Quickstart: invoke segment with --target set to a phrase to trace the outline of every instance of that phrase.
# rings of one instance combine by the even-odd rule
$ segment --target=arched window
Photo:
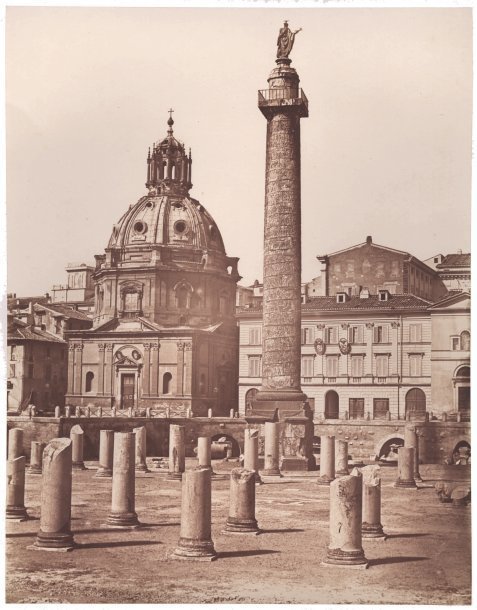
[[[339,396],[336,391],[331,390],[326,393],[325,399],[325,419],[339,419]]]
[[[182,282],[176,285],[175,290],[176,304],[177,308],[190,308],[191,304],[192,287],[188,283]]]
[[[245,404],[246,412],[252,408],[252,405],[256,395],[258,393],[258,389],[256,388],[251,388],[246,392],[245,397]]]
[[[168,372],[166,372],[163,376],[162,393],[165,394],[169,394],[173,391],[171,389],[172,383],[172,374]]]
[[[418,388],[414,388],[409,390],[405,398],[405,407],[406,417],[409,415],[411,419],[417,418],[421,418],[425,417],[426,409],[426,398],[425,394],[422,389]]]
[[[94,377],[94,373],[92,372],[88,372],[86,373],[85,384],[85,392],[91,392],[92,390],[93,383]]]
[[[460,346],[462,351],[470,351],[470,332],[465,330],[464,332],[463,330],[460,336]]]

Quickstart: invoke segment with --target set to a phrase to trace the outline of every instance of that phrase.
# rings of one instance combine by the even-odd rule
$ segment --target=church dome
[[[238,277],[236,258],[230,258],[226,254],[221,234],[213,218],[200,202],[190,196],[192,163],[191,152],[186,153],[184,144],[175,138],[173,132],[173,119],[169,118],[167,136],[152,146],[147,156],[147,176],[146,185],[148,193],[131,206],[114,226],[104,257],[97,256],[98,267],[130,266],[137,264],[169,266],[192,270],[213,270]]]

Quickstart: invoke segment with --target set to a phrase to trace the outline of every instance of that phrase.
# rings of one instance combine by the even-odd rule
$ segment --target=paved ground
[[[90,470],[74,474],[72,524],[78,548],[69,553],[34,552],[26,548],[34,541],[39,525],[40,476],[27,475],[25,502],[33,519],[22,523],[7,523],[7,601],[23,603],[289,603],[470,604],[471,576],[470,507],[459,509],[439,503],[433,489],[427,486],[417,491],[393,489],[396,468],[383,468],[382,521],[389,538],[386,542],[362,541],[371,566],[366,571],[324,567],[320,565],[328,543],[329,489],[316,484],[316,475],[290,478],[257,487],[256,516],[264,534],[250,537],[228,536],[221,533],[228,511],[228,480],[214,481],[212,503],[213,539],[220,558],[213,563],[191,562],[169,559],[178,539],[180,519],[180,483],[167,481],[161,471],[136,477],[136,510],[146,528],[124,532],[103,527],[110,505],[110,479],[93,479],[96,464],[88,463]],[[436,480],[469,479],[468,468],[424,466],[420,470],[426,484],[433,485]],[[216,463],[215,470],[225,470],[237,465]]]

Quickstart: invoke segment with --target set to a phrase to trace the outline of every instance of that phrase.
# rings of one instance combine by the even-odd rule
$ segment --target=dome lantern
[[[152,149],[148,154],[147,161],[147,179],[146,186],[149,190],[151,194],[168,194],[187,195],[192,186],[191,177],[192,160],[190,150],[187,156],[184,145],[177,140],[173,134],[173,128],[174,122],[172,118],[173,109],[169,109],[170,116],[167,122],[168,126],[167,135],[161,142],[153,144]]]

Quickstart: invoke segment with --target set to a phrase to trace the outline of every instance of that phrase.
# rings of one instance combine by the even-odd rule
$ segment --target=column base
[[[129,529],[134,529],[140,527],[141,525],[139,522],[138,517],[136,512],[130,512],[128,513],[123,513],[119,514],[115,513],[111,513],[108,517],[105,524],[109,527]]]
[[[232,517],[228,517],[223,533],[228,534],[249,534],[258,535],[260,532],[256,519],[239,519]]]
[[[362,523],[362,538],[366,538],[369,539],[373,538],[378,539],[385,539],[386,535],[384,534],[382,524],[374,524]]]
[[[279,469],[265,469],[261,471],[261,475],[263,476],[270,477],[281,477],[283,476],[280,471]]]
[[[317,483],[318,485],[329,486],[334,479],[334,477],[332,478],[327,475],[323,475],[319,477],[318,476]]]
[[[417,489],[417,486],[414,479],[406,480],[397,479],[394,484],[395,489],[396,488],[400,488]]]
[[[172,480],[181,481],[182,479],[182,473],[170,472],[169,472],[167,476],[167,480]]]
[[[341,470],[339,471],[335,471],[335,476],[338,477],[345,476],[349,476],[349,470]]]
[[[73,550],[75,544],[72,532],[56,532],[52,533],[44,532],[40,530],[37,535],[35,543],[30,548],[37,550],[55,551],[62,552]]]
[[[138,464],[136,465],[135,466],[135,472],[140,473],[149,473],[150,471],[147,467],[147,465],[145,464]]]
[[[284,471],[308,471],[313,469],[314,465],[311,464],[309,459],[305,457],[301,456],[284,456],[281,461],[280,469]]]
[[[21,522],[29,519],[29,517],[25,506],[20,506],[6,505],[6,519],[12,521],[16,521]]]
[[[73,462],[72,465],[72,470],[87,470],[87,469],[83,461],[79,462]]]
[[[366,569],[368,566],[368,562],[362,549],[355,551],[344,551],[341,549],[333,549],[329,548],[325,559],[321,564],[334,567],[342,567]]]
[[[111,478],[112,476],[112,469],[109,469],[100,467],[97,471],[94,476],[96,478]]]
[[[42,467],[40,466],[32,466],[30,465],[28,469],[25,471],[29,474],[40,475],[42,474]]]
[[[186,560],[207,561],[212,561],[217,559],[217,554],[212,540],[205,540],[191,539],[180,537],[177,547],[173,553],[172,557]]]

